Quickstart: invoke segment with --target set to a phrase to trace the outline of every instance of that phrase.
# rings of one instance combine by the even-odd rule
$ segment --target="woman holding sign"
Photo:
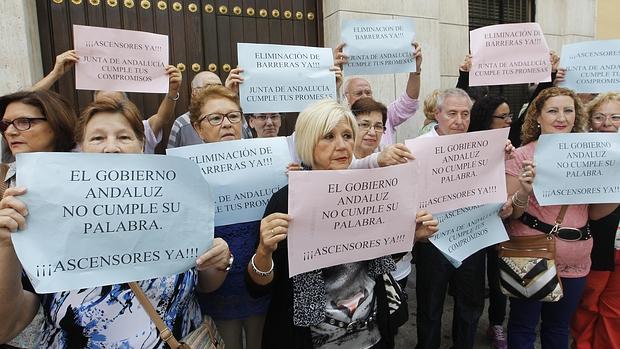
[[[44,151],[54,151],[69,152],[75,146],[74,137],[74,129],[77,118],[70,105],[64,98],[54,92],[48,91],[23,91],[0,97],[0,114],[3,118],[0,122],[0,128],[3,138],[3,151],[10,153],[9,158],[14,159],[15,154],[22,153]],[[43,320],[40,312],[30,326],[10,343],[16,346],[23,347],[30,347]],[[0,187],[0,195],[8,188],[16,185],[16,169],[15,162],[0,165],[0,176],[2,180]]]
[[[609,215],[590,222],[590,226],[595,236],[591,256],[592,266],[586,280],[585,290],[572,322],[571,330],[575,348],[579,349],[602,348],[620,348],[620,208]],[[605,93],[599,95],[587,105],[587,111],[590,118],[592,132],[618,132],[620,125],[620,93]]]
[[[221,288],[214,292],[200,297],[200,304],[203,311],[214,319],[228,349],[244,349],[243,340],[245,332],[246,349],[259,348],[261,339],[264,317],[269,301],[268,295],[256,300],[247,293],[245,278],[245,267],[250,260],[258,237],[260,222],[256,221],[219,226],[215,226],[215,236],[227,241],[235,257],[235,262]],[[231,90],[222,86],[208,86],[193,98],[189,109],[191,123],[202,140],[206,143],[221,142],[241,139],[243,118],[238,95]]]
[[[528,298],[511,298],[508,326],[508,347],[517,349],[534,347],[538,323],[541,319],[541,340],[542,348],[568,348],[569,324],[582,294],[585,284],[585,278],[590,268],[590,252],[592,248],[592,240],[587,227],[588,218],[597,219],[610,213],[618,206],[608,204],[582,205],[568,205],[561,225],[572,229],[561,229],[555,233],[555,259],[557,271],[562,283],[563,297],[557,302],[543,302]],[[510,236],[528,236],[551,233],[550,227],[562,215],[560,206],[540,206],[533,192],[532,184],[535,176],[534,153],[538,139],[541,134],[555,134],[587,131],[588,120],[581,103],[573,91],[556,87],[543,90],[531,104],[524,121],[522,132],[523,145],[515,151],[514,158],[506,162],[507,194],[511,197],[514,210],[508,226]],[[569,234],[578,230],[581,234]]]
[[[45,348],[80,348],[103,347],[165,348],[165,344],[159,333],[127,284],[113,285],[48,294],[36,295],[27,279],[21,277],[21,268],[9,236],[25,227],[28,208],[18,197],[26,192],[26,188],[8,188],[0,204],[0,300],[0,316],[3,320],[0,324],[0,343],[6,342],[30,323],[40,305],[46,316],[38,346]],[[202,320],[195,293],[196,289],[208,292],[218,288],[226,276],[230,254],[226,242],[221,239],[214,239],[212,247],[196,259],[197,266],[181,274],[138,282],[176,338],[181,338],[200,325]],[[130,101],[102,98],[85,108],[76,131],[76,139],[84,152],[97,153],[142,153],[145,140],[142,119],[136,107]]]
[[[390,308],[393,299],[388,294],[395,283],[384,281],[388,273],[395,268],[390,255],[367,261],[349,263],[301,274],[289,279],[287,243],[288,222],[295,217],[288,216],[288,185],[273,195],[267,207],[260,228],[260,239],[256,252],[247,265],[247,274],[250,290],[256,296],[271,294],[272,298],[265,324],[262,341],[262,348],[331,348],[337,345],[349,348],[393,348],[396,329],[406,320],[407,314],[399,318],[406,306]],[[353,158],[354,143],[358,129],[356,120],[348,109],[334,101],[326,100],[308,107],[300,114],[296,126],[296,150],[304,166],[317,170],[343,170],[348,168]],[[418,224],[415,234],[417,238],[428,237],[437,230],[437,221],[424,211],[418,212],[416,220]]]

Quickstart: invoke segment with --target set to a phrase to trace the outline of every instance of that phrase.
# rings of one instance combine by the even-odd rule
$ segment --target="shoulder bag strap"
[[[555,222],[557,225],[561,225],[563,221],[564,217],[568,207],[568,205],[562,205]]]
[[[4,193],[8,187],[8,183],[5,180],[7,174],[9,170],[9,166],[7,164],[1,163],[0,166],[0,199],[2,199],[4,194]]]
[[[555,234],[560,228],[564,218],[566,211],[567,211],[568,205],[562,205],[557,217],[554,225],[550,232],[547,234]]]
[[[142,306],[149,316],[159,331],[160,332],[159,337],[163,340],[173,349],[178,349],[181,345],[174,336],[170,329],[166,325],[159,315],[157,313],[155,309],[143,291],[140,287],[136,282],[130,282],[129,285],[132,290]]]

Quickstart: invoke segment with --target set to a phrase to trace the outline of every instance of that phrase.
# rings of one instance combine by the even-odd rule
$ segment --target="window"
[[[499,24],[530,22],[534,20],[535,5],[533,0],[469,0],[469,29],[472,30],[485,26]],[[528,102],[529,98],[528,89],[527,85],[521,84],[516,85],[494,86],[490,86],[490,94],[501,95],[508,99],[512,113],[518,114],[523,104]]]

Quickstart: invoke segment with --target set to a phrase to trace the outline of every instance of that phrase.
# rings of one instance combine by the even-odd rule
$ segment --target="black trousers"
[[[417,243],[415,247],[416,251],[416,277],[418,349],[436,349],[440,348],[441,332],[441,321],[446,293],[449,284],[453,285],[454,309],[452,331],[453,348],[458,349],[473,349],[478,322],[484,307],[485,250],[481,250],[464,260],[461,266],[457,269],[449,262],[435,246],[430,243]]]
[[[487,261],[486,263],[487,269],[487,280],[489,287],[489,303],[488,314],[490,326],[503,325],[506,315],[507,298],[501,291],[499,277],[499,270],[497,245],[493,245],[485,248]]]

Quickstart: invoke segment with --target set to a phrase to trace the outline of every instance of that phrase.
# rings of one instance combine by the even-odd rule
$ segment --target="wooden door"
[[[237,42],[286,44],[309,46],[323,46],[322,0],[111,0],[37,0],[37,10],[44,72],[51,71],[56,55],[73,48],[72,24],[137,30],[169,35],[170,61],[183,72],[183,84],[176,110],[177,115],[184,113],[189,103],[191,81],[198,72],[208,70],[218,74],[224,82],[230,70],[237,65]],[[54,89],[66,97],[79,111],[92,100],[92,92],[75,90],[73,70],[58,81]],[[162,96],[154,94],[128,93],[146,118],[156,112]],[[284,118],[281,134],[290,134],[294,127],[295,113]]]

